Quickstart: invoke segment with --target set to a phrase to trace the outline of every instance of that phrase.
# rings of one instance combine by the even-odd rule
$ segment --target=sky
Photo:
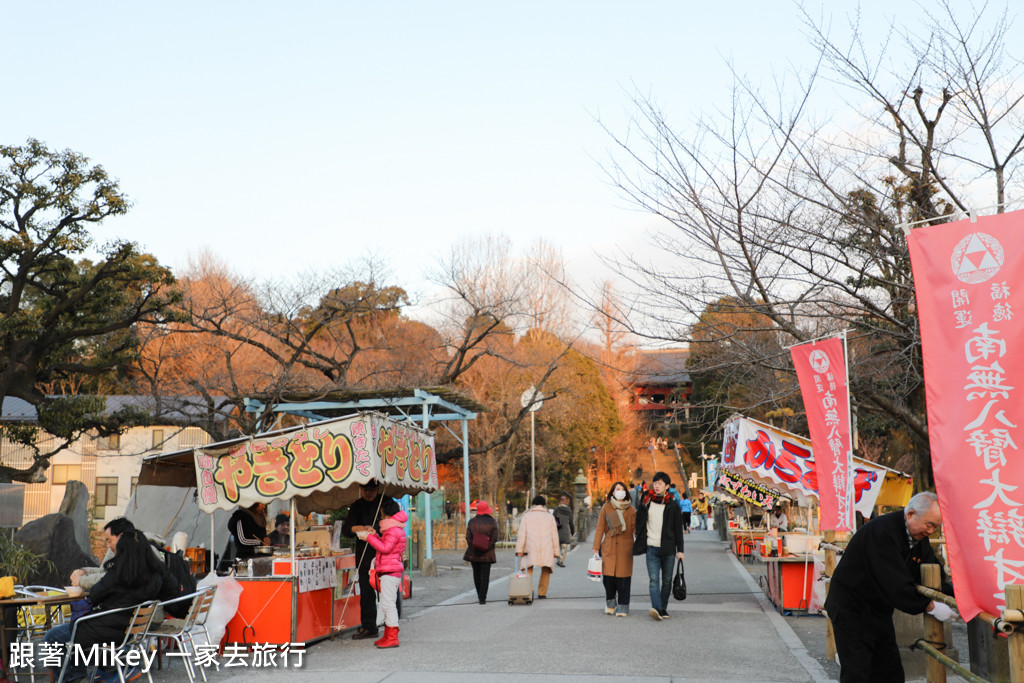
[[[130,238],[176,271],[207,249],[240,275],[276,279],[333,268],[372,253],[390,263],[393,283],[416,292],[429,268],[456,244],[486,234],[507,235],[521,251],[541,237],[563,251],[574,279],[587,284],[609,277],[598,256],[649,251],[646,234],[660,222],[633,207],[608,181],[602,169],[613,143],[598,121],[617,133],[626,133],[634,92],[652,95],[681,127],[729,95],[728,60],[756,79],[814,58],[803,36],[796,3],[741,0],[723,4],[686,1],[406,2],[63,2],[0,0],[0,18],[8,67],[4,106],[0,110],[0,144],[22,144],[31,136],[56,149],[74,149],[107,168],[134,203],[130,214],[106,222],[96,236]],[[864,2],[865,12],[881,16],[887,2]]]

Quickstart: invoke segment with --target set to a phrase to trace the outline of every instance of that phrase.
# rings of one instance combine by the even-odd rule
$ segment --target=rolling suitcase
[[[514,571],[509,577],[508,600],[508,605],[519,604],[532,604],[533,600],[533,586],[531,577],[525,570],[525,568],[521,568]]]

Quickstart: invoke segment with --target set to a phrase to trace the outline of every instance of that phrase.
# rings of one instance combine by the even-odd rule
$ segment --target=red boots
[[[384,626],[384,636],[375,642],[374,645],[379,648],[384,648],[399,647],[399,642],[398,635],[399,631],[399,627]]]

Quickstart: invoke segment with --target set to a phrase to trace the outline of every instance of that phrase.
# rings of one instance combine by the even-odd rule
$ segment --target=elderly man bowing
[[[833,626],[841,668],[840,681],[846,683],[861,681],[875,683],[905,681],[892,619],[894,608],[912,614],[927,612],[943,622],[956,617],[956,612],[943,603],[933,601],[917,592],[922,564],[940,564],[927,539],[941,525],[941,515],[936,494],[923,491],[914,496],[903,511],[886,514],[868,522],[852,536],[831,580],[825,608]],[[945,577],[943,572],[943,592],[951,593]]]
[[[522,517],[519,527],[516,548],[516,556],[526,556],[526,562],[532,582],[534,567],[541,567],[541,572],[537,592],[538,599],[545,599],[554,562],[559,558],[560,548],[557,525],[555,519],[546,506],[546,497],[539,495],[532,500],[532,506]]]

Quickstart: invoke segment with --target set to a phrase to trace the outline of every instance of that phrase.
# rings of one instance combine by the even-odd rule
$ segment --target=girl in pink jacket
[[[408,518],[394,499],[387,497],[381,503],[380,535],[365,530],[356,533],[376,550],[376,568],[380,576],[380,598],[385,620],[384,636],[373,643],[379,648],[399,647],[398,628],[397,596],[400,589],[404,567],[402,556],[406,547],[406,537],[404,526]]]

